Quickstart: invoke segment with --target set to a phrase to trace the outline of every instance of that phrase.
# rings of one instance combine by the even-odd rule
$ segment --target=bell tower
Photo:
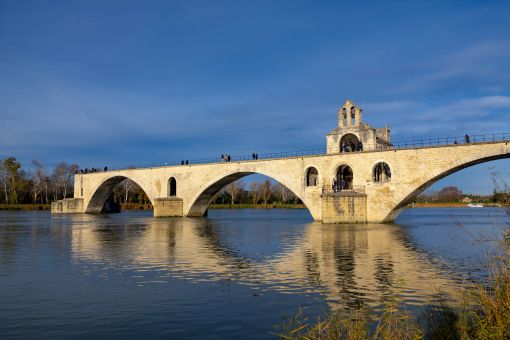
[[[368,124],[363,123],[362,114],[363,110],[351,100],[347,99],[338,112],[338,127],[333,130],[326,136],[327,144],[327,153],[355,152],[381,150],[391,148],[390,137],[390,130],[387,126],[384,128],[374,128]]]

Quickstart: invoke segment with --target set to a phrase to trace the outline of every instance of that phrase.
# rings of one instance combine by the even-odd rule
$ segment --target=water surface
[[[486,236],[495,234],[509,220],[502,209],[411,209],[404,212],[394,225],[324,225],[313,222],[307,210],[211,210],[208,218],[154,218],[146,211],[107,215],[70,215],[52,216],[47,212],[0,212],[0,338],[89,338],[94,336],[113,338],[138,337],[165,338],[273,338],[274,325],[279,324],[282,316],[294,314],[300,307],[310,315],[324,313],[331,308],[354,309],[362,305],[379,312],[388,299],[398,295],[411,310],[417,309],[438,291],[454,292],[467,281],[484,280],[484,254],[489,244]]]

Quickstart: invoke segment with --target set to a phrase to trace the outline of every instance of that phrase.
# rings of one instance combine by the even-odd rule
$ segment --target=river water
[[[504,210],[496,208],[470,209],[416,209],[405,210],[394,225],[324,225],[313,222],[307,210],[298,209],[280,210],[210,210],[208,218],[179,219],[165,218],[155,220],[148,211],[124,212],[120,214],[51,216],[48,212],[0,212],[0,339],[21,338],[203,338],[211,339],[238,338],[274,338],[283,316],[295,314],[301,307],[306,315],[323,314],[331,309],[349,310],[363,306],[375,312],[380,311],[388,299],[396,296],[411,310],[416,312],[437,292],[455,292],[468,281],[481,281],[486,276],[484,256],[494,236],[510,221]]]

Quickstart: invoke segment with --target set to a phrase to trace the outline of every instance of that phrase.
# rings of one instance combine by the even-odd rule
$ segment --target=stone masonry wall
[[[83,206],[84,200],[81,198],[69,198],[61,200],[60,200],[56,202],[52,202],[51,207],[51,213],[59,213],[63,214],[68,213],[82,213],[84,209]]]
[[[322,214],[322,223],[365,223],[367,220],[367,202],[366,195],[352,194],[353,195],[331,196],[324,196],[321,198]]]
[[[160,198],[154,199],[153,205],[154,207],[154,217],[183,217],[183,199],[178,197],[166,197],[164,198]]]

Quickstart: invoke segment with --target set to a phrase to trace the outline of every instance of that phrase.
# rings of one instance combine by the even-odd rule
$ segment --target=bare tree
[[[278,196],[282,203],[286,203],[292,199],[294,199],[295,195],[286,187],[280,183],[277,183],[274,187],[274,191],[277,196]]]
[[[0,164],[0,180],[2,184],[4,191],[4,195],[5,203],[9,203],[9,197],[8,192],[10,177],[10,173],[7,168],[3,161],[1,161]]]
[[[124,179],[126,180],[122,181],[120,185],[122,189],[124,198],[124,203],[128,203],[130,191],[135,188],[134,182],[129,179]]]
[[[261,188],[261,196],[265,206],[269,200],[271,196],[272,190],[272,185],[270,181],[270,180],[267,179],[262,183]]]
[[[230,195],[231,199],[232,206],[235,202],[236,197],[244,190],[245,183],[242,180],[238,180],[231,183],[225,187],[225,191]]]
[[[56,200],[60,197],[59,193],[62,193],[63,198],[66,198],[68,191],[73,188],[72,178],[75,172],[78,168],[78,165],[76,164],[67,165],[67,163],[63,162],[57,165],[53,170],[52,179],[54,182],[54,199]]]
[[[33,175],[32,176],[32,186],[33,202],[37,204],[38,197],[40,193],[44,190],[46,178],[47,178],[45,169],[43,165],[38,161],[33,159],[32,163],[35,169],[35,171]]]
[[[251,182],[249,185],[250,194],[252,199],[252,204],[254,205],[258,204],[261,194],[261,184],[258,182]]]

